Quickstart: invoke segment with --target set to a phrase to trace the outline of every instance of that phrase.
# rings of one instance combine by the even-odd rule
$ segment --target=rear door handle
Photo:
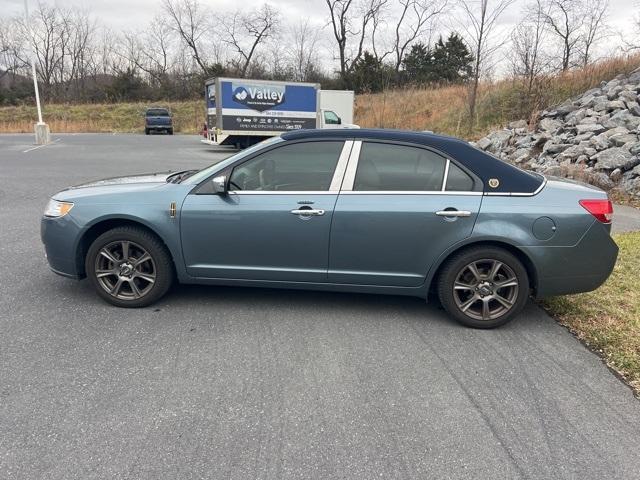
[[[325,214],[325,210],[321,209],[312,209],[309,208],[305,209],[297,209],[291,210],[291,214],[303,216],[321,216]]]
[[[468,217],[471,215],[471,211],[456,210],[443,210],[441,211],[434,212],[439,216],[452,217]]]

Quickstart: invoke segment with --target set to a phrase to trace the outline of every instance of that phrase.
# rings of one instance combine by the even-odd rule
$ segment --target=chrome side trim
[[[547,183],[547,178],[543,176],[543,181],[539,187],[535,191],[531,193],[511,192],[484,192],[484,196],[498,196],[521,197],[531,197],[536,195],[543,190]]]
[[[441,186],[441,191],[446,191],[446,186],[448,178],[450,163],[450,161],[447,157],[446,162],[445,169],[443,179],[442,188]]]
[[[229,191],[227,195],[336,195],[340,192],[334,191],[330,191],[326,190],[320,191],[296,191],[274,190],[265,191],[255,190],[243,190],[241,191]]]
[[[361,149],[362,141],[354,141],[353,146],[351,153],[342,185],[342,193],[351,192],[353,188]]]
[[[329,189],[329,191],[336,192],[340,191],[343,180],[354,142],[352,139],[345,141],[335,169]]]
[[[437,195],[460,196],[482,196],[483,192],[452,191],[381,191],[348,191],[342,190],[339,194],[350,195]]]

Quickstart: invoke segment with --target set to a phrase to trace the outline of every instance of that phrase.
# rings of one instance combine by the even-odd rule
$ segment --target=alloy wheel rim
[[[151,291],[156,280],[157,273],[155,263],[152,257],[145,248],[134,242],[123,240],[108,243],[99,250],[95,260],[95,276],[100,286],[110,295],[121,300],[135,300],[143,297]]]
[[[469,263],[460,270],[453,285],[453,294],[456,305],[461,312],[471,318],[484,321],[495,320],[507,314],[514,306],[518,297],[519,283],[516,275],[512,268],[497,259],[481,259]]]

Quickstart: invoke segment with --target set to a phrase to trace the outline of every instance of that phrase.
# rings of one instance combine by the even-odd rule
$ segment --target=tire
[[[166,294],[172,285],[174,277],[174,268],[171,257],[162,242],[153,234],[141,228],[125,226],[112,229],[99,236],[91,245],[87,253],[85,262],[87,275],[100,297],[107,302],[118,307],[138,308],[153,304]]]
[[[508,251],[495,247],[473,247],[453,255],[444,265],[439,275],[438,292],[441,304],[451,317],[463,325],[475,328],[494,328],[505,324],[514,319],[524,307],[528,299],[530,286],[527,271],[519,260]]]
[[[174,132],[172,127],[171,129],[167,130],[168,135],[173,135]]]
[[[150,134],[150,130],[147,128],[145,128],[145,135],[149,135]]]

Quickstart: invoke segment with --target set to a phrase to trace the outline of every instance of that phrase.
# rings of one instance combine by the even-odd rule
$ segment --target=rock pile
[[[475,143],[478,147],[514,164],[549,175],[581,178],[606,189],[619,188],[631,195],[640,196],[640,68],[626,76],[620,76],[561,104],[552,110],[544,111],[540,114],[540,120],[532,130],[524,120],[509,123],[507,128],[492,133]]]

